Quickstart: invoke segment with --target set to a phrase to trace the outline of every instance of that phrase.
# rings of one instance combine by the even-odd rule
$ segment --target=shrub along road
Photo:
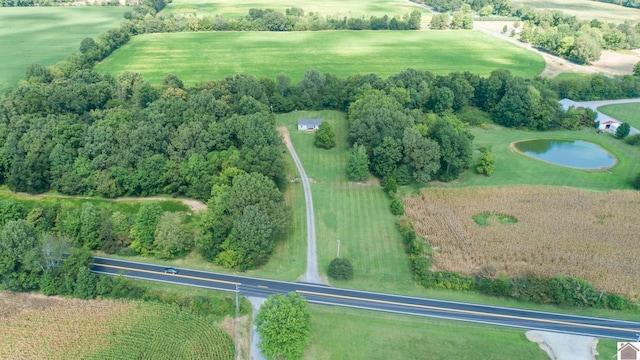
[[[427,317],[431,317],[488,324],[529,329],[624,340],[637,340],[640,333],[640,323],[636,322],[518,309],[475,304],[352,290],[319,285],[285,282],[186,269],[180,269],[178,274],[164,274],[164,266],[95,257],[92,272],[117,276],[121,274],[126,277],[235,292],[237,290],[242,296],[253,297],[268,297],[270,294],[296,292],[305,296],[310,303],[357,308]]]

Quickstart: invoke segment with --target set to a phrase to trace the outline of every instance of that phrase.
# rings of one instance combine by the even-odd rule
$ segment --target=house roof
[[[305,125],[308,127],[316,127],[320,125],[324,119],[320,118],[299,118],[298,121],[298,126],[302,126]]]
[[[612,120],[607,120],[607,121],[600,123],[604,125],[605,124],[619,124],[619,122]]]
[[[581,107],[585,107],[580,103],[566,98],[559,101],[559,102],[563,109],[566,111],[572,106],[575,108]]]

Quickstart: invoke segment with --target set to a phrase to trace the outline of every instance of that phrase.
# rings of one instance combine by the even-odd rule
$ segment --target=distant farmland
[[[118,26],[122,18],[123,13],[132,9],[126,7],[89,6],[85,7],[3,7],[0,13],[0,79],[0,89],[15,85],[30,64],[50,65],[62,60],[71,53],[78,51],[81,40],[87,37],[94,37],[111,28]]]
[[[514,6],[522,6],[526,5],[542,9],[553,10],[559,10],[567,14],[576,16],[579,19],[588,21],[593,19],[597,19],[601,21],[610,22],[621,23],[626,20],[630,20],[634,23],[640,21],[640,9],[634,9],[613,4],[590,0],[512,0]]]
[[[164,13],[209,15],[221,15],[227,17],[241,17],[246,16],[250,8],[263,9],[273,9],[284,12],[287,8],[300,7],[307,13],[314,12],[324,15],[355,17],[365,16],[402,15],[417,9],[422,9],[424,16],[428,14],[427,10],[405,0],[378,0],[366,1],[324,0],[307,0],[303,2],[288,0],[236,0],[232,1],[224,0],[173,0],[163,11]]]
[[[228,75],[245,73],[260,77],[274,78],[278,73],[285,72],[295,81],[300,80],[306,71],[313,68],[345,78],[350,75],[373,73],[386,77],[410,67],[442,74],[458,71],[468,71],[485,75],[498,68],[508,69],[515,75],[530,77],[540,74],[545,65],[542,57],[535,53],[476,31],[334,31],[278,33],[274,32],[224,32],[156,34],[136,36],[127,44],[119,49],[97,66],[98,71],[116,75],[126,71],[140,72],[153,83],[158,84],[167,73],[176,74],[187,84],[222,78]]]
[[[500,273],[515,276],[529,272],[548,276],[567,275],[586,279],[597,289],[620,293],[636,300],[640,299],[640,268],[638,258],[635,254],[640,226],[637,220],[637,209],[640,202],[640,192],[625,190],[606,192],[595,192],[565,187],[522,186],[518,187],[448,189],[425,189],[420,196],[407,197],[404,201],[407,215],[412,219],[416,232],[425,237],[434,249],[433,265],[435,270],[449,270],[472,275],[487,266],[495,267]],[[518,223],[501,223],[490,217],[488,226],[480,226],[474,222],[473,217],[482,213],[490,213],[514,217]]]

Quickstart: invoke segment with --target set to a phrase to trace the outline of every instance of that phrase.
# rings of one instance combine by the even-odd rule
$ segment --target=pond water
[[[539,140],[533,140],[518,142],[514,144],[515,148],[526,155],[537,159],[552,163],[557,165],[590,170],[610,167],[616,164],[617,159],[598,145],[585,141],[563,140],[537,139]]]

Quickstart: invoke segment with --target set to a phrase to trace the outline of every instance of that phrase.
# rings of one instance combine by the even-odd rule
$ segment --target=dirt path
[[[316,246],[316,236],[313,203],[309,180],[291,142],[288,130],[284,127],[277,127],[283,138],[286,146],[292,156],[299,173],[302,180],[304,190],[306,206],[307,230],[307,267],[302,281],[310,283],[325,284],[325,283],[318,273],[318,268]]]
[[[207,209],[207,205],[197,200],[189,199],[184,199],[164,197],[126,197],[110,199],[106,198],[100,198],[85,196],[75,196],[56,194],[32,194],[20,192],[14,192],[6,190],[1,190],[0,192],[14,194],[24,197],[33,199],[40,198],[58,198],[77,199],[96,200],[120,202],[123,201],[177,201],[187,206],[194,212],[202,211]]]

